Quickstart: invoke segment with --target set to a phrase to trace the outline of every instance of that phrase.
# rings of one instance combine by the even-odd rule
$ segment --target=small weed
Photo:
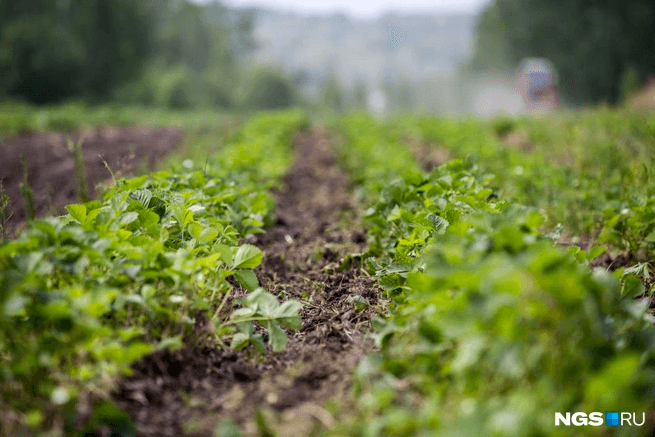
[[[0,183],[0,235],[3,241],[7,239],[7,222],[11,217],[13,212],[9,212],[8,209],[11,204],[11,201],[4,189],[1,180]]]
[[[28,177],[28,169],[23,155],[21,155],[21,161],[23,169],[23,181],[19,187],[23,204],[24,209],[28,220],[35,219],[35,209],[34,194],[32,189],[29,184]]]
[[[117,185],[117,181],[116,177],[114,173],[111,169],[109,165],[105,159],[100,155],[98,155],[100,158],[105,167],[109,172],[111,174],[114,185],[115,186]]]
[[[56,208],[53,201],[52,196],[52,192],[50,188],[48,188],[46,192],[46,200],[45,198],[47,213],[49,215],[55,215],[56,213]]]
[[[82,151],[82,144],[84,140],[84,136],[81,136],[78,142],[73,142],[70,138],[67,140],[68,148],[71,153],[74,163],[75,171],[77,182],[77,191],[79,199],[84,203],[90,201],[90,196],[88,191],[86,167]]]

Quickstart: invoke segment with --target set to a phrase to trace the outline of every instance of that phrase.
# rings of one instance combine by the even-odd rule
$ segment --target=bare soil
[[[428,143],[410,135],[406,135],[405,141],[416,157],[417,161],[424,171],[429,172],[453,159],[448,151],[437,145]]]
[[[277,202],[276,223],[272,229],[250,241],[263,249],[265,255],[261,266],[255,270],[261,285],[269,291],[286,299],[293,298],[307,303],[302,312],[302,330],[289,333],[289,343],[282,353],[269,352],[262,357],[245,350],[238,353],[210,348],[189,347],[177,352],[157,352],[134,365],[134,374],[120,383],[115,399],[135,421],[139,436],[211,435],[217,425],[227,420],[239,426],[246,435],[312,436],[333,426],[336,420],[325,406],[330,399],[338,403],[348,398],[352,371],[364,355],[373,350],[373,343],[368,336],[370,321],[380,303],[378,290],[356,262],[341,262],[365,251],[366,240],[359,223],[359,212],[343,174],[338,169],[331,150],[332,145],[323,130],[302,134],[297,143],[296,160],[285,179],[285,189],[275,194]],[[372,305],[359,313],[351,300],[353,296],[362,296]]]
[[[139,170],[151,170],[157,162],[182,143],[183,131],[175,129],[131,128],[117,128],[105,127],[69,135],[58,133],[31,133],[0,142],[0,180],[11,201],[8,213],[12,215],[8,223],[8,228],[13,231],[22,226],[27,218],[22,202],[19,188],[24,179],[21,155],[25,159],[28,171],[28,182],[33,191],[36,215],[41,216],[48,214],[63,214],[65,206],[79,201],[77,194],[77,183],[73,159],[67,145],[69,139],[76,143],[82,137],[82,149],[86,168],[88,191],[92,197],[95,196],[95,187],[98,183],[111,181],[111,175],[105,166],[104,159],[117,177],[125,176]]]

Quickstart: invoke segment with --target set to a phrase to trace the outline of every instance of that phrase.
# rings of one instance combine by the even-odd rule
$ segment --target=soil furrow
[[[261,285],[282,300],[292,298],[307,303],[302,312],[302,330],[289,333],[289,343],[282,353],[269,352],[261,358],[249,350],[238,352],[188,348],[177,352],[158,352],[136,365],[134,375],[122,381],[116,398],[137,423],[139,435],[211,435],[217,424],[227,420],[239,425],[247,435],[261,434],[265,428],[282,436],[310,436],[334,424],[334,419],[325,408],[326,401],[333,400],[340,403],[348,394],[351,372],[363,356],[374,348],[368,335],[370,319],[378,306],[379,293],[373,283],[352,260],[365,251],[365,234],[361,230],[358,211],[346,178],[336,165],[330,141],[323,129],[302,134],[296,145],[296,161],[285,178],[284,189],[277,193],[276,223],[271,230],[251,240],[265,252],[262,265],[256,269]],[[357,310],[352,300],[357,295],[371,306]]]

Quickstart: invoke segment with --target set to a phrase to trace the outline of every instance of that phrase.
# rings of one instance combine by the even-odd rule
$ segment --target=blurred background
[[[0,99],[43,105],[75,102],[189,109],[253,110],[297,106],[336,113],[352,110],[367,110],[381,115],[409,111],[418,112],[494,114],[574,108],[603,103],[614,105],[631,98],[650,106],[655,98],[643,97],[655,73],[655,3],[651,0],[556,0],[415,0],[389,4],[379,1],[352,2],[277,0],[232,0],[228,2],[172,0],[3,0],[0,4]]]

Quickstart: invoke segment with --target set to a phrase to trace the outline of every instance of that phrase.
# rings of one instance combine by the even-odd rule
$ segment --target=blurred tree
[[[515,62],[509,52],[504,36],[504,24],[501,19],[499,8],[496,3],[491,3],[479,18],[476,27],[477,40],[476,48],[474,57],[466,64],[465,73],[469,72],[474,74],[487,73],[505,73],[511,71],[515,68]]]
[[[655,71],[655,3],[651,0],[633,0],[629,2],[616,0],[496,0],[482,14],[478,28],[476,52],[470,64],[472,68],[487,69],[508,64],[518,65],[521,59],[529,57],[544,57],[552,62],[560,76],[560,87],[568,100],[577,103],[605,101],[615,104],[622,96],[621,82],[627,71],[633,68],[641,83],[645,80],[646,75]]]
[[[273,109],[289,107],[295,104],[296,97],[294,88],[288,79],[278,72],[268,69],[264,69],[256,72],[251,80],[246,85],[246,105],[261,110]]]
[[[63,0],[36,0],[27,2],[20,0],[4,0],[0,5],[0,85],[9,95],[40,103],[54,102],[69,97],[84,96],[94,98],[107,97],[116,85],[134,78],[150,54],[150,24],[142,2],[130,0],[87,0],[81,3]]]
[[[236,10],[227,8],[225,5],[215,1],[208,4],[204,7],[205,14],[209,23],[213,25],[228,29],[231,34],[231,44],[234,55],[237,59],[242,59],[253,52],[258,46],[253,34],[254,25],[256,18],[256,9],[242,9]]]
[[[48,12],[27,17],[19,17],[10,21],[2,26],[0,38],[0,88],[9,96],[23,98],[35,103],[46,103],[60,100],[80,93],[80,83],[83,76],[87,50],[83,41],[68,28],[57,25],[56,17]]]
[[[160,104],[182,108],[199,105],[230,107],[233,103],[233,92],[239,80],[234,44],[248,46],[252,28],[252,14],[237,14],[238,36],[234,39],[229,26],[210,20],[207,8],[213,7],[215,20],[218,14],[228,15],[229,10],[217,3],[205,6],[196,5],[184,0],[0,0],[0,97],[16,97],[40,104],[55,102],[71,98],[81,98],[94,102],[115,98],[125,102],[143,104]]]
[[[343,112],[345,104],[343,93],[337,80],[333,74],[330,74],[322,86],[319,99],[321,105],[331,111],[338,112]]]
[[[353,92],[353,103],[352,105],[354,109],[358,111],[362,111],[367,109],[367,101],[368,91],[366,85],[362,80],[358,80],[355,84]]]
[[[178,0],[166,0],[167,6],[159,16],[158,40],[152,65],[157,74],[149,76],[156,83],[150,87],[156,90],[156,102],[165,106],[180,108],[186,108],[200,105],[224,108],[233,107],[233,96],[230,90],[235,88],[238,77],[236,62],[230,42],[229,30],[210,18],[205,7]],[[221,13],[227,13],[226,9],[220,7]],[[206,7],[215,6],[219,4],[212,4]]]

